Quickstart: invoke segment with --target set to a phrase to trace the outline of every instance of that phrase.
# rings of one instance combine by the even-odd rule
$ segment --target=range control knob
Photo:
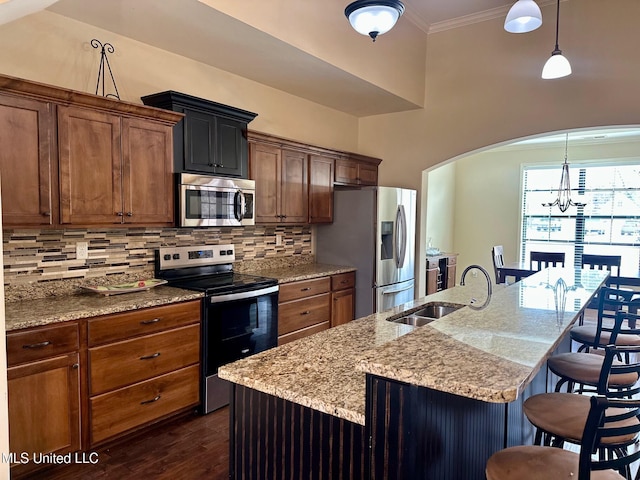
[[[171,259],[171,255],[169,254],[164,254],[163,258],[166,262],[167,261]]]
[[[175,261],[176,260],[180,259],[180,254],[176,253],[174,253],[172,257]]]
[[[226,254],[229,255],[233,255],[233,250],[229,249],[230,250],[226,250]]]

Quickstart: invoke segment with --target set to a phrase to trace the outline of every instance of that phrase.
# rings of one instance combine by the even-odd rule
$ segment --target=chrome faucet
[[[472,264],[465,268],[461,276],[460,282],[460,286],[465,286],[464,280],[466,275],[468,271],[474,268],[479,269],[483,273],[486,278],[487,282],[487,297],[483,305],[477,306],[472,304],[477,300],[474,298],[472,298],[469,307],[476,310],[481,310],[487,307],[491,299],[492,293],[492,282],[489,273],[486,269],[479,265]]]

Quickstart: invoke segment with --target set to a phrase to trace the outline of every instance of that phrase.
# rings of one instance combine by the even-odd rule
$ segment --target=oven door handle
[[[239,300],[252,298],[273,293],[278,292],[280,286],[276,285],[274,286],[268,287],[256,290],[247,291],[243,292],[226,294],[222,295],[214,295],[209,298],[209,303],[214,304],[229,301]]]

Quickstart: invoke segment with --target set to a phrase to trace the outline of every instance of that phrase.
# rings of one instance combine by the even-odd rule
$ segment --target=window
[[[523,168],[521,262],[528,262],[530,251],[548,251],[565,252],[565,264],[568,268],[581,263],[582,253],[595,254],[622,255],[621,275],[636,276],[640,266],[640,164],[603,165],[599,164],[580,165],[570,164],[571,197],[574,202],[587,203],[584,207],[571,206],[564,214],[557,206],[545,207],[541,204],[555,201],[561,174],[561,166],[527,166]]]

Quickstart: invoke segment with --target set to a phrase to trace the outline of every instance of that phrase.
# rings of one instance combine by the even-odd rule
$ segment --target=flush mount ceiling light
[[[514,33],[526,33],[534,30],[541,26],[542,22],[542,14],[540,8],[534,0],[518,0],[510,9],[505,19],[504,28],[507,32]]]
[[[375,41],[377,36],[388,32],[395,24],[404,11],[404,5],[398,0],[358,0],[348,5],[345,9],[345,15],[354,29],[360,34],[370,36]]]
[[[567,58],[562,55],[562,52],[559,48],[558,40],[559,30],[559,20],[560,0],[557,0],[556,36],[555,47],[550,57],[545,64],[542,71],[542,79],[552,79],[564,77],[569,75],[572,73],[571,66]]]
[[[565,212],[570,206],[582,207],[586,206],[586,203],[581,203],[573,202],[571,198],[571,191],[569,173],[569,164],[567,163],[568,151],[568,134],[567,132],[565,143],[565,154],[560,183],[558,190],[558,195],[554,202],[548,203],[543,203],[542,206],[547,207],[552,207],[557,205],[561,212]]]

